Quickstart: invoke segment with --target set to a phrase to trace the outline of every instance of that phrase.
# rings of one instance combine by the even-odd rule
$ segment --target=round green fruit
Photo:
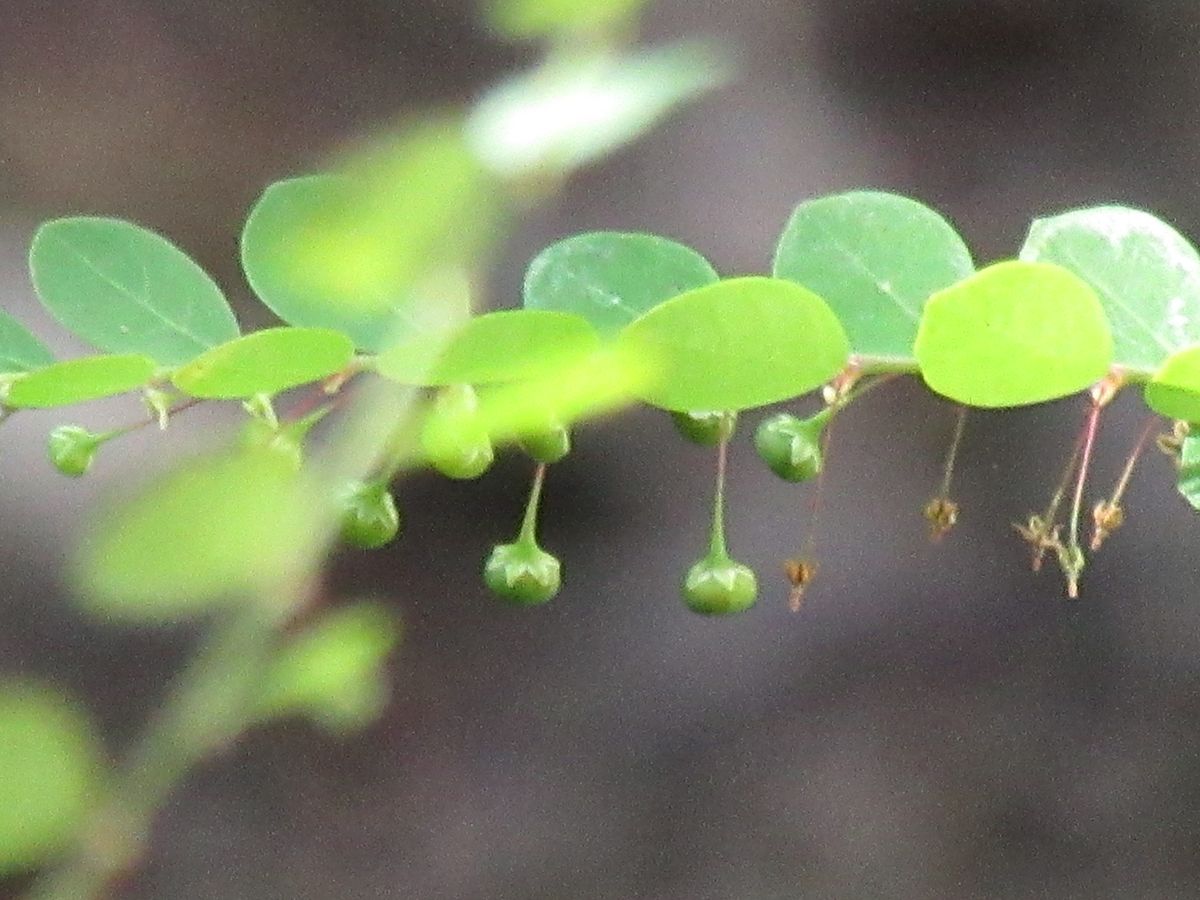
[[[755,604],[757,593],[757,580],[753,571],[748,567],[727,558],[715,558],[706,557],[691,567],[686,576],[683,586],[683,596],[688,607],[694,612],[706,615],[726,615],[745,611]]]
[[[561,566],[559,560],[536,545],[527,541],[495,546],[484,566],[484,582],[500,598],[516,605],[532,606],[546,603],[558,593],[561,585]]]
[[[803,420],[787,413],[779,413],[763,421],[758,427],[755,434],[755,446],[760,457],[777,476],[789,482],[801,482],[814,478],[820,473],[822,466],[821,435],[828,418],[820,415]]]
[[[105,436],[95,434],[80,426],[67,425],[55,428],[49,436],[47,447],[49,457],[52,463],[60,473],[73,477],[80,477],[90,469],[97,449],[105,441]]]
[[[341,536],[346,543],[364,549],[375,549],[390,543],[400,531],[400,516],[393,496],[384,484],[359,482],[350,485],[341,498]]]
[[[521,439],[520,446],[536,463],[551,464],[559,462],[569,454],[571,447],[570,433],[566,427],[559,425],[554,425],[545,430]]]
[[[715,446],[723,440],[728,440],[732,435],[736,427],[737,413],[733,411],[695,411],[693,412],[671,412],[671,419],[677,431],[690,442],[703,446]]]

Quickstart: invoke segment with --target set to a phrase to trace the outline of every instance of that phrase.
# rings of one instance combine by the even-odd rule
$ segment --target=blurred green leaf
[[[706,44],[677,44],[626,58],[572,55],[554,59],[541,69],[499,84],[481,99],[468,119],[468,135],[479,157],[494,171],[505,177],[534,176],[561,176],[601,158],[640,137],[678,107],[724,84],[731,76],[731,67],[725,56]]]
[[[8,314],[0,310],[0,373],[21,372],[46,366],[54,363],[54,357],[46,347],[20,323]]]
[[[423,315],[421,304],[440,304],[439,286],[425,280],[470,258],[489,239],[497,214],[497,195],[474,156],[467,149],[456,124],[440,122],[419,126],[390,142],[380,142],[352,159],[337,173],[292,179],[270,185],[250,213],[242,237],[242,264],[251,285],[266,305],[291,325],[332,328],[348,334],[361,349],[378,352],[405,334],[413,317]]]
[[[1180,466],[1177,478],[1177,487],[1180,493],[1194,509],[1200,510],[1200,435],[1190,433],[1183,441],[1180,456]]]
[[[327,329],[282,327],[262,330],[209,350],[176,372],[172,381],[178,389],[194,397],[209,398],[244,398],[259,394],[270,395],[333,375],[346,367],[354,357],[353,341],[340,332]]]
[[[1169,418],[1191,422],[1200,422],[1200,346],[1194,346],[1171,355],[1145,388],[1144,396],[1148,406],[1156,412]]]
[[[238,337],[239,327],[219,288],[193,260],[168,240],[151,231],[123,220],[104,218],[82,217],[52,220],[36,232],[29,255],[33,284],[44,306],[63,325],[88,342],[110,353],[142,353],[167,366],[186,362],[209,347]]]
[[[131,354],[85,357],[56,363],[20,376],[13,380],[2,402],[13,408],[49,408],[75,404],[131,391],[148,384],[155,376],[157,368],[153,360],[145,356]]]
[[[934,295],[927,303],[914,350],[924,379],[930,389],[960,403],[981,407],[1012,407],[1053,400],[1085,389],[1106,376],[1112,356],[1112,339],[1104,312],[1093,290],[1077,276],[1055,264],[1009,261],[992,265],[964,281]]]
[[[1057,263],[1082,278],[1096,292],[1111,324],[1114,346],[1113,363],[1147,375],[1157,370],[1172,352],[1200,342],[1200,256],[1190,242],[1168,224],[1144,211],[1114,206],[1107,206],[1075,211],[1034,221],[1021,254],[1021,259]]]
[[[377,367],[380,374],[404,384],[434,386],[460,383],[475,384],[533,378],[553,371],[594,351],[599,343],[596,333],[585,319],[571,314],[538,310],[504,310],[470,319],[443,351],[436,342],[419,337],[399,343],[378,357]]]
[[[485,11],[488,23],[501,34],[516,39],[542,38],[560,32],[584,32],[598,30],[630,20],[646,4],[646,0],[486,0]]]
[[[652,309],[625,329],[617,343],[645,354],[659,369],[659,376],[639,396],[653,405],[674,411],[709,410],[737,410],[759,406],[802,395],[828,380],[846,365],[849,349],[845,332],[829,307],[808,289],[784,280],[761,277],[731,279],[685,293]]]
[[[100,617],[135,622],[168,621],[200,613],[257,588],[271,587],[279,580],[313,528],[315,500],[302,494],[294,466],[280,454],[251,449],[197,459],[162,477],[134,498],[92,524],[74,568],[74,579],[88,609]]]
[[[66,848],[75,837],[94,798],[101,769],[100,754],[88,717],[55,691],[42,686],[13,681],[0,683],[0,876],[31,868]]]
[[[695,251],[679,243],[655,235],[611,232],[597,232],[578,235],[558,242],[543,250],[529,265],[524,282],[525,307],[574,313],[587,318],[602,335],[610,336],[653,307],[686,291],[716,283],[720,278],[709,262]]]
[[[924,304],[930,295],[971,275],[975,271],[969,250],[952,226],[937,212],[913,200],[889,193],[858,191],[817,199],[798,205],[779,240],[774,263],[774,276],[798,282],[826,300],[842,322],[854,352],[893,361],[912,361],[912,348]]]
[[[264,677],[259,702],[259,717],[265,720],[293,714],[307,715],[331,731],[342,732],[365,726],[378,717],[387,701],[389,690],[384,663],[398,641],[399,631],[395,617],[387,608],[374,603],[359,603],[329,613],[314,625],[292,638],[279,650]]]

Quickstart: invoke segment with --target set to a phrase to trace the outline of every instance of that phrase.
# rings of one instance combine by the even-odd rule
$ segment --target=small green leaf
[[[274,453],[249,451],[201,458],[167,475],[93,525],[75,566],[75,582],[91,612],[109,619],[128,621],[170,621],[207,611],[238,594],[273,584],[283,573],[311,528],[313,500],[300,497],[294,468]]]
[[[1147,376],[1157,370],[1172,352],[1200,342],[1200,256],[1190,242],[1169,225],[1147,212],[1116,206],[1107,206],[1075,211],[1034,221],[1021,254],[1021,259],[1057,263],[1084,279],[1098,295],[1110,322],[1114,345],[1113,363]]]
[[[1145,399],[1148,406],[1156,412],[1173,419],[1191,422],[1200,422],[1200,346],[1193,346],[1171,355],[1145,388]]]
[[[346,367],[354,357],[354,343],[342,333],[328,329],[280,327],[259,331],[209,350],[176,372],[172,380],[178,389],[194,397],[234,399],[261,394],[271,395],[333,375]]]
[[[937,212],[911,199],[887,193],[865,191],[840,194],[805,202],[796,208],[779,240],[774,263],[774,276],[797,282],[824,298],[844,324],[853,352],[890,361],[911,361],[913,344],[924,305],[930,295],[968,277],[975,271],[969,249],[951,225]]]
[[[154,378],[157,368],[153,360],[145,356],[130,354],[86,357],[59,362],[18,377],[12,383],[4,400],[5,405],[15,408],[48,408],[69,405],[123,393],[142,387]]]
[[[1200,510],[1200,434],[1189,434],[1183,442],[1180,454],[1180,465],[1177,481],[1177,488],[1181,494],[1194,509]]]
[[[75,837],[93,801],[101,768],[99,750],[88,717],[56,692],[43,686],[13,681],[0,683],[0,878],[33,867],[67,848]]]
[[[541,376],[568,362],[585,357],[598,347],[599,341],[594,329],[581,317],[564,313],[527,309],[492,312],[469,320],[443,350],[433,341],[418,337],[399,343],[379,356],[376,367],[380,374],[404,384],[434,386],[464,383],[473,384],[519,380]]]
[[[341,172],[280,181],[268,187],[249,215],[241,240],[242,264],[251,285],[262,301],[289,325],[333,328],[349,335],[360,348],[377,353],[405,334],[423,305],[443,303],[441,286],[424,283],[438,268],[455,265],[476,251],[489,233],[497,202],[489,182],[453,124],[437,122],[423,125],[350,161]]]
[[[647,0],[488,0],[485,10],[488,23],[501,34],[514,39],[526,39],[546,37],[557,32],[584,32],[598,30],[618,24],[633,17],[645,4]]]
[[[724,56],[708,45],[695,43],[672,45],[627,58],[580,54],[564,54],[534,72],[505,81],[488,92],[474,108],[467,125],[468,137],[480,159],[496,173],[509,178],[536,176],[560,177],[635,140],[678,107],[722,85],[729,78],[730,67]]]
[[[655,306],[684,292],[716,283],[720,278],[707,260],[690,248],[665,238],[647,234],[607,232],[598,232],[578,235],[558,242],[545,249],[529,264],[524,283],[524,303],[527,308],[563,311],[583,316],[603,335],[611,336]]]
[[[0,310],[0,373],[22,372],[50,365],[54,362],[54,357],[47,348],[22,325],[8,314]]]
[[[219,288],[193,260],[171,242],[151,231],[119,219],[81,217],[49,221],[36,232],[29,255],[33,284],[44,306],[62,324],[83,339],[110,353],[142,353],[165,365],[182,364],[208,348],[239,336],[238,325]]]
[[[398,641],[399,629],[395,617],[386,607],[373,603],[360,603],[332,612],[293,638],[279,651],[264,678],[259,701],[259,716],[264,720],[294,714],[306,715],[331,731],[343,732],[369,724],[382,710],[390,690],[382,666]]]
[[[656,307],[622,331],[617,342],[645,355],[650,364],[658,367],[658,376],[640,396],[655,406],[682,412],[700,409],[738,410],[772,403],[806,393],[829,379],[845,366],[849,351],[846,335],[830,308],[811,291],[787,281],[762,277],[732,279],[689,292]]]
[[[1013,407],[1056,399],[1085,389],[1106,375],[1112,356],[1112,341],[1102,307],[1092,289],[1083,281],[1058,265],[1008,260],[988,267],[968,279],[933,296],[927,303],[914,348],[925,381],[932,390],[963,404],[981,407]]]

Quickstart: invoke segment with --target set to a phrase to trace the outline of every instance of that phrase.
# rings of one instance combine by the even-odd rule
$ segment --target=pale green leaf
[[[1200,346],[1193,346],[1171,355],[1145,388],[1144,396],[1149,407],[1160,414],[1173,419],[1200,423]]]
[[[0,310],[0,373],[9,373],[26,371],[50,365],[55,359],[48,349],[21,324],[8,314]]]
[[[578,235],[555,243],[538,254],[529,265],[524,282],[524,303],[527,308],[569,312],[585,317],[602,335],[611,336],[656,305],[687,291],[715,283],[719,280],[718,274],[704,257],[684,245],[655,235],[612,232],[597,232]]]
[[[143,387],[152,381],[157,371],[156,363],[148,357],[135,354],[84,357],[51,364],[15,378],[3,399],[5,405],[15,408],[49,408],[70,405],[127,392]]]
[[[966,278],[975,271],[969,249],[951,225],[935,211],[911,199],[887,193],[863,191],[825,197],[800,204],[793,213],[779,241],[774,262],[774,276],[797,282],[823,297],[844,324],[853,352],[892,363],[912,361],[912,347],[925,302],[932,294]]]
[[[333,375],[346,367],[354,357],[353,341],[340,332],[327,329],[283,327],[263,330],[211,349],[176,372],[172,381],[178,389],[194,397],[207,398],[244,398],[259,394],[270,395]]]
[[[49,221],[37,231],[30,250],[30,265],[34,285],[43,304],[56,319],[81,338],[109,353],[141,353],[167,366],[186,362],[207,348],[239,336],[238,325],[219,288],[195,262],[172,243],[153,232],[125,221],[106,218],[80,217]]]
[[[1114,344],[1114,364],[1148,377],[1175,351],[1200,342],[1200,256],[1190,242],[1168,224],[1146,212],[1114,205],[1075,211],[1034,221],[1020,258],[1060,264],[1086,281],[1096,291],[1110,322]]]
[[[1094,292],[1084,281],[1061,267],[1043,263],[1008,261],[989,266],[967,280],[934,295],[927,303],[914,348],[923,378],[931,389],[965,405],[983,407],[1013,407],[1051,400],[1081,391],[1106,376],[1112,356],[1112,340],[1103,310]]]
[[[759,277],[732,279],[691,291],[656,307],[622,331],[617,343],[644,355],[659,370],[650,387],[640,393],[645,401],[668,410],[736,410],[764,405],[804,394],[825,382],[845,366],[849,351],[846,335],[830,308],[811,291],[788,281]]]

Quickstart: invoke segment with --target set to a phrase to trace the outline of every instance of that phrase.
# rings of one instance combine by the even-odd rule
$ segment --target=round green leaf
[[[935,211],[911,199],[888,193],[866,191],[845,193],[809,201],[796,208],[782,234],[775,254],[774,275],[806,286],[827,301],[845,327],[853,352],[891,362],[912,362],[912,347],[925,302],[932,294],[968,277],[975,271],[969,249],[951,225]]]
[[[423,385],[477,384],[540,377],[563,365],[583,358],[598,347],[599,340],[594,330],[584,318],[564,313],[527,309],[493,312],[470,320],[441,353],[436,342],[419,339],[402,342],[379,356],[376,366],[380,374],[405,384]]]
[[[580,53],[562,54],[534,71],[498,84],[475,105],[467,125],[468,137],[477,155],[489,168],[504,177],[559,177],[605,156],[641,136],[678,107],[725,83],[731,70],[724,56],[706,44],[682,43],[627,57]]]
[[[1021,254],[1021,259],[1056,263],[1070,270],[1087,282],[1097,294],[1110,321],[1114,345],[1114,364],[1145,375],[1153,373],[1175,351],[1200,342],[1200,257],[1194,247],[1170,225],[1144,211],[1115,206],[1107,206],[1075,211],[1034,221]]]
[[[342,333],[327,329],[282,327],[262,330],[209,350],[175,373],[172,381],[178,389],[195,397],[226,399],[251,397],[256,394],[273,394],[327,377],[344,369],[354,357],[354,343]]]
[[[1051,400],[1083,390],[1106,375],[1111,360],[1112,342],[1104,312],[1093,290],[1081,279],[1056,265],[1006,260],[991,267],[929,298],[914,347],[923,378],[931,389],[958,402],[977,407],[1012,407]]]
[[[0,683],[0,877],[31,868],[66,848],[75,837],[93,800],[101,757],[87,717],[52,689],[21,682]]]
[[[338,174],[317,175],[281,181],[268,187],[251,212],[241,238],[242,266],[255,293],[282,319],[291,325],[330,328],[347,333],[361,349],[377,352],[406,334],[416,306],[427,303],[426,295],[441,301],[441,285],[432,290],[422,281],[443,267],[451,267],[477,250],[494,220],[495,195],[475,158],[464,145],[458,128],[435,123],[417,128],[393,144],[381,146],[354,160]]]
[[[1148,406],[1156,412],[1173,419],[1200,423],[1200,346],[1193,346],[1171,355],[1163,366],[1146,386],[1144,395]]]
[[[610,336],[657,305],[687,291],[716,283],[720,278],[707,260],[690,248],[665,238],[647,234],[597,232],[578,235],[558,242],[543,250],[529,265],[524,281],[524,303],[527,308],[570,312],[584,317],[603,335]]]
[[[829,379],[845,366],[850,351],[845,333],[829,307],[811,291],[793,283],[759,276],[729,280],[694,290],[659,305],[623,330],[617,342],[645,355],[650,365],[658,367],[658,377],[639,395],[649,403],[670,410],[736,410],[768,404],[806,393]]]
[[[54,358],[50,351],[19,322],[4,312],[0,310],[0,373],[22,372],[53,364]]]
[[[75,581],[89,609],[101,617],[126,621],[169,621],[204,612],[235,596],[272,583],[281,576],[312,526],[313,501],[302,499],[297,488],[295,468],[287,459],[263,449],[198,459],[160,479],[143,492],[94,524],[75,565]]]
[[[33,284],[44,306],[64,326],[93,345],[111,353],[142,353],[165,365],[182,364],[208,348],[239,336],[238,325],[219,288],[193,260],[168,240],[151,231],[125,221],[106,218],[80,217],[49,221],[36,232],[29,255]]]
[[[487,19],[490,25],[502,34],[512,38],[523,39],[543,37],[558,32],[587,31],[613,25],[631,17],[645,4],[646,0],[489,0],[486,9]]]
[[[85,357],[56,363],[17,377],[10,386],[3,402],[12,408],[48,408],[69,405],[123,393],[140,388],[152,381],[157,371],[156,363],[146,356],[129,354]]]

